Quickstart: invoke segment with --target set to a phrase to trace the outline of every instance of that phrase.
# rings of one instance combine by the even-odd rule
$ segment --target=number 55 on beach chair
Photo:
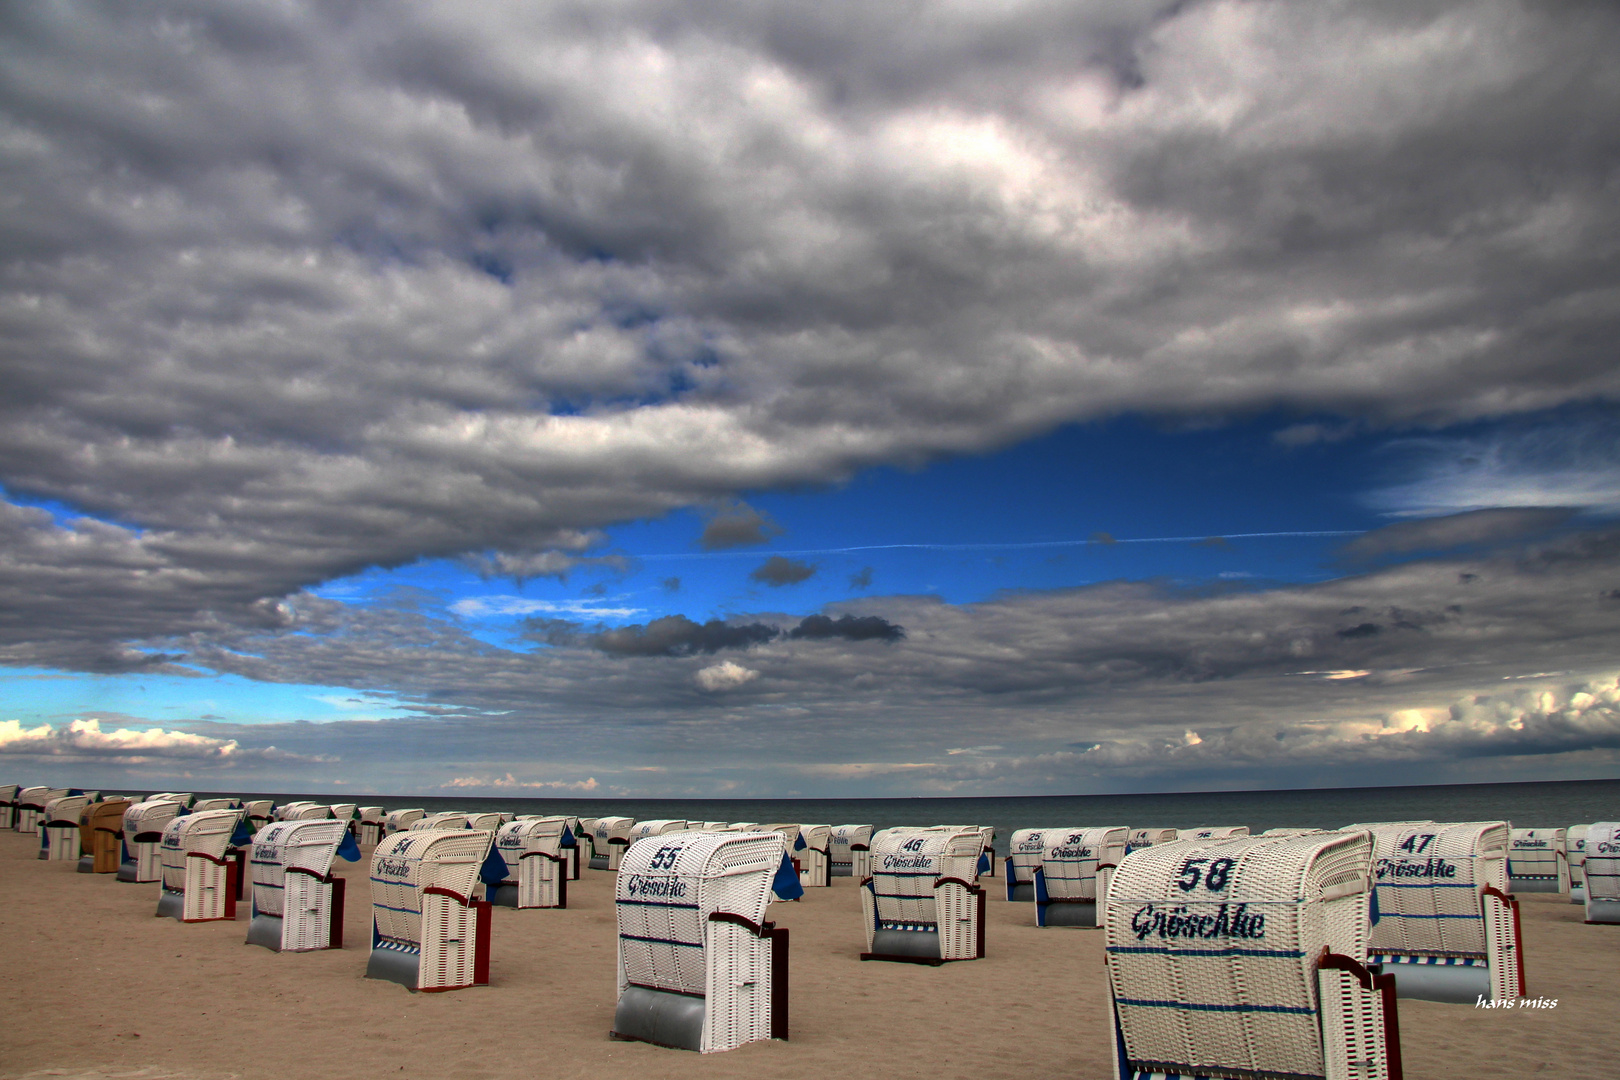
[[[1366,968],[1366,916],[1372,843],[1367,832],[1179,843],[1132,852],[1113,875],[1105,906],[1106,958],[1110,985],[1116,1080],[1217,1077],[1226,1080],[1399,1080],[1401,1073],[1393,981]]]

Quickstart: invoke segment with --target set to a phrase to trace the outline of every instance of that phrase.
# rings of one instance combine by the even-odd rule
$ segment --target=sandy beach
[[[344,950],[281,955],[245,944],[247,904],[235,921],[188,925],[153,916],[159,887],[76,873],[73,864],[38,861],[33,837],[0,832],[0,934],[5,956],[0,997],[0,1080],[194,1080],[388,1077],[403,1080],[503,1080],[507,1078],[872,1077],[888,1079],[997,1076],[1105,1078],[1111,1075],[1101,931],[1035,928],[1032,906],[1000,900],[1000,879],[990,879],[986,958],[937,968],[861,961],[861,916],[855,883],[848,878],[771,908],[771,918],[791,931],[791,1039],[707,1056],[608,1039],[615,999],[612,874],[588,871],[570,886],[567,910],[495,910],[490,986],[443,994],[414,994],[393,983],[365,980],[370,911],[364,862],[338,865],[349,881]],[[1580,908],[1559,897],[1521,897],[1529,993],[1558,1002],[1552,1008],[1496,1010],[1402,1000],[1399,1015],[1407,1077],[1613,1077],[1620,1059],[1620,1032],[1606,1021],[1620,997],[1620,926],[1585,926]]]

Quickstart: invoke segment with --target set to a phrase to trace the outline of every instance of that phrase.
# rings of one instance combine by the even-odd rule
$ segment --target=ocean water
[[[197,793],[275,799],[278,804],[296,799],[439,811],[501,811],[517,814],[570,814],[585,817],[626,816],[641,820],[664,819],[842,824],[907,825],[965,824],[994,826],[1000,853],[1012,831],[1024,828],[1122,826],[1188,828],[1247,824],[1253,834],[1275,827],[1335,828],[1358,822],[1422,819],[1440,821],[1508,820],[1516,827],[1559,827],[1620,819],[1620,780],[1524,783],[1230,792],[1017,797],[869,799],[639,799],[476,797],[235,792]]]

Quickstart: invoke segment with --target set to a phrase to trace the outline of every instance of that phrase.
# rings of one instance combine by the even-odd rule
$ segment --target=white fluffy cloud
[[[46,723],[29,729],[16,719],[0,721],[0,755],[24,757],[72,759],[138,765],[162,761],[198,766],[228,767],[247,764],[328,762],[336,759],[319,755],[309,756],[284,753],[273,746],[244,749],[236,739],[219,739],[176,730],[119,728],[105,733],[98,718],[72,720],[66,727],[58,728]]]
[[[693,676],[694,683],[701,689],[710,693],[718,693],[738,688],[759,677],[759,672],[728,660],[699,670]]]

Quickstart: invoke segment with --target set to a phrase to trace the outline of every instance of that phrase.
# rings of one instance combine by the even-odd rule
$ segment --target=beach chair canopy
[[[195,812],[171,819],[164,829],[161,845],[164,887],[172,891],[183,891],[185,886],[186,859],[193,854],[207,857],[216,861],[222,861],[241,816],[238,810],[220,809]]]
[[[241,804],[235,799],[223,797],[194,800],[190,807],[192,812],[234,809],[241,809]]]
[[[469,828],[467,815],[463,813],[449,812],[437,812],[426,815],[409,826],[409,830],[452,830]]]
[[[411,808],[407,809],[400,809],[388,812],[385,818],[385,832],[391,834],[398,831],[409,829],[411,825],[425,816],[425,810],[418,808]]]
[[[65,827],[70,825],[77,830],[83,811],[92,803],[90,797],[80,794],[75,795],[63,795],[50,799],[45,805],[43,811],[43,823],[48,827]]]
[[[252,840],[251,866],[254,911],[279,917],[284,913],[284,897],[288,871],[294,869],[321,879],[330,874],[334,860],[345,845],[350,849],[343,854],[348,861],[358,860],[359,852],[344,822],[334,819],[307,819],[272,823],[259,830]]]
[[[361,822],[381,825],[385,820],[388,812],[382,806],[362,806],[358,808]]]
[[[1179,830],[1177,839],[1198,841],[1227,839],[1248,836],[1250,832],[1248,826],[1227,826],[1223,827],[1201,827],[1189,830]]]
[[[170,822],[181,813],[183,807],[178,803],[167,801],[145,801],[131,804],[125,811],[122,828],[127,842],[145,842],[160,843],[164,832]]]
[[[1138,850],[1125,857],[1114,874],[1106,910],[1106,956],[1122,1060],[1119,1075],[1166,1074],[1259,1077],[1382,1077],[1384,1022],[1379,1010],[1393,999],[1374,989],[1374,977],[1365,969],[1365,931],[1372,841],[1366,832],[1181,842]],[[1357,1058],[1365,1071],[1347,1071]]]
[[[466,828],[494,831],[511,819],[507,816],[500,813],[490,812],[483,812],[464,815]]]

